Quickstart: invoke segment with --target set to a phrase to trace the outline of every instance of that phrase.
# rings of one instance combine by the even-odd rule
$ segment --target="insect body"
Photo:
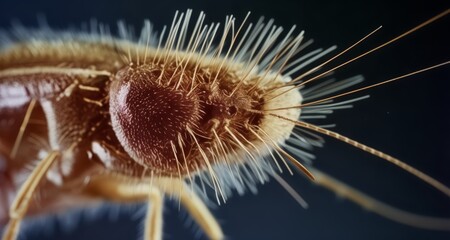
[[[242,25],[236,26],[234,17],[227,18],[217,45],[218,24],[204,25],[204,14],[201,14],[189,34],[190,10],[175,17],[167,35],[153,36],[150,25],[146,23],[138,43],[132,42],[130,34],[123,25],[119,25],[122,40],[101,32],[88,34],[28,32],[30,41],[6,47],[0,55],[0,112],[2,117],[0,141],[1,159],[3,163],[1,189],[3,195],[0,219],[9,223],[2,238],[15,239],[19,231],[21,220],[27,215],[55,212],[77,206],[86,206],[106,200],[120,202],[150,202],[145,223],[145,239],[161,239],[163,195],[175,195],[211,239],[224,239],[219,225],[198,196],[197,184],[210,186],[217,202],[226,202],[232,191],[242,192],[259,182],[264,183],[271,176],[279,178],[276,171],[292,171],[291,166],[332,189],[341,190],[346,188],[318,171],[304,166],[311,156],[301,149],[322,144],[309,131],[321,133],[345,142],[395,164],[448,195],[450,190],[436,180],[388,155],[331,131],[308,123],[300,119],[309,113],[318,114],[348,106],[354,100],[331,104],[331,99],[316,99],[360,82],[360,77],[351,78],[342,82],[326,84],[328,88],[299,92],[303,85],[323,77],[326,73],[306,78],[320,68],[313,68],[294,78],[290,76],[334,49],[313,51],[299,57],[304,47],[303,34],[293,35],[293,29],[285,36],[281,35],[282,29],[261,21],[246,28]],[[371,199],[351,190],[348,197],[363,204]],[[448,222],[441,220],[431,223],[429,228],[447,228]],[[25,168],[32,164],[36,165],[30,173],[25,173]],[[19,176],[27,174],[26,180],[21,184]],[[302,161],[295,159],[289,152],[294,152]],[[423,225],[419,218],[415,224]]]

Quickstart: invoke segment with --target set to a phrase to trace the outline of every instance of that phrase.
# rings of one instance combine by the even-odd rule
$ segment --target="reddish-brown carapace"
[[[24,30],[19,34],[6,36],[0,55],[0,223],[5,226],[3,240],[14,240],[18,235],[21,221],[27,216],[61,212],[74,207],[88,207],[105,201],[126,202],[150,202],[147,212],[144,237],[148,240],[161,239],[163,195],[171,195],[177,198],[199,224],[210,239],[223,239],[223,234],[218,223],[198,196],[198,185],[206,192],[205,185],[211,187],[217,202],[225,202],[233,191],[243,192],[258,182],[264,183],[272,176],[284,185],[277,173],[293,166],[318,183],[335,191],[346,192],[346,197],[383,215],[406,224],[438,229],[449,229],[449,220],[425,218],[411,214],[407,217],[310,167],[305,167],[312,156],[304,150],[323,144],[314,131],[340,140],[384,159],[413,174],[449,196],[450,190],[436,180],[393,157],[331,131],[303,121],[347,106],[362,98],[332,103],[334,97],[322,98],[363,81],[359,76],[336,82],[314,83],[325,78],[335,69],[319,73],[317,71],[345,51],[315,67],[304,69],[331,52],[334,48],[306,51],[309,42],[303,42],[303,32],[294,36],[294,27],[284,36],[281,28],[273,25],[273,21],[236,24],[233,16],[227,17],[222,30],[217,23],[204,25],[205,16],[202,12],[194,24],[190,24],[191,11],[176,14],[171,26],[159,34],[153,32],[150,23],[146,22],[139,38],[135,39],[123,24],[119,24],[120,37],[113,37],[104,26],[93,27],[92,32],[55,32],[51,30]],[[448,64],[448,62],[415,72],[416,73]],[[426,22],[425,25],[447,14],[446,12]],[[313,81],[312,88],[303,87]]]

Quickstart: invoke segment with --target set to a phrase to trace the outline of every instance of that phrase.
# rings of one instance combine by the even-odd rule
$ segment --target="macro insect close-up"
[[[24,237],[31,239],[409,239],[448,239],[450,228],[450,162],[448,74],[448,8],[441,2],[406,2],[393,4],[377,1],[351,4],[254,1],[203,2],[95,1],[68,2],[0,1],[0,228],[4,240],[12,240]]]

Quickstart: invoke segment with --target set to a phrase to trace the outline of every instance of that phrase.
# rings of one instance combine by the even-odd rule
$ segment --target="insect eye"
[[[176,142],[179,134],[185,131],[187,125],[193,122],[197,113],[197,103],[195,97],[189,96],[183,91],[177,90],[172,87],[161,85],[156,81],[157,77],[150,74],[141,74],[129,70],[125,75],[124,73],[116,75],[116,80],[112,82],[110,90],[110,108],[111,122],[116,135],[121,144],[130,156],[136,161],[146,166],[150,166],[158,169],[156,159],[160,160],[167,156],[173,156],[172,151],[170,143]]]

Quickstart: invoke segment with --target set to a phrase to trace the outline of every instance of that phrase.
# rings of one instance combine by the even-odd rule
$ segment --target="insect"
[[[85,101],[95,105],[95,104],[100,105],[102,105],[101,104],[91,101],[91,99],[84,99]],[[133,49],[131,49],[128,54],[128,56],[132,56],[133,54]],[[70,96],[70,91],[71,91],[70,89],[64,92],[64,93]],[[99,74],[105,74],[100,72],[100,73],[94,71],[90,73],[94,75],[98,73]],[[92,89],[86,88],[82,90],[90,91],[88,90],[90,90],[94,92],[95,89]],[[62,99],[67,96],[63,95],[62,94],[61,99]],[[217,195],[221,195],[216,193],[216,194],[216,197],[221,197]],[[87,87],[80,84],[83,87]],[[234,109],[233,111],[230,112],[234,112]],[[118,128],[117,125],[116,128]],[[10,74],[9,72],[8,74]],[[286,120],[285,118],[284,120]],[[129,151],[131,151],[130,149]],[[211,178],[213,178],[212,176]],[[213,182],[212,184],[214,184]],[[220,196],[222,197],[224,196]],[[145,57],[144,58],[145,60]],[[89,102],[90,101],[92,102]]]

